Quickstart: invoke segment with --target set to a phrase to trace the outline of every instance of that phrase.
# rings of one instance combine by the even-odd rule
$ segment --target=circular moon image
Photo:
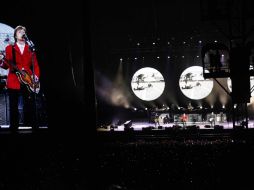
[[[142,100],[147,101],[151,101],[156,99],[159,97],[160,97],[164,90],[165,86],[164,78],[163,77],[161,73],[157,70],[153,68],[149,67],[146,67],[139,70],[134,74],[132,78],[131,85],[133,91],[136,96]]]
[[[5,50],[6,46],[10,44],[14,44],[14,40],[15,41],[13,36],[14,30],[15,29],[5,24],[1,23],[0,24],[0,53],[5,54]],[[0,76],[4,76],[8,74],[8,70],[3,70],[5,69],[0,68]]]
[[[230,78],[227,78],[227,83],[229,91],[232,92],[232,82]],[[253,90],[251,89],[254,85],[254,78],[252,75],[250,78],[250,89]],[[254,91],[251,92],[251,97],[253,97],[254,95]]]
[[[180,77],[179,84],[181,90],[184,95],[189,98],[195,100],[203,99],[204,98],[210,94],[213,88],[213,80],[209,79],[204,79],[203,74],[203,68],[199,66],[193,66],[184,70]],[[205,73],[210,72],[206,70]]]

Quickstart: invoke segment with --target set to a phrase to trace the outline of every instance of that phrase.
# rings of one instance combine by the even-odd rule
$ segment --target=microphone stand
[[[33,80],[35,80],[35,71],[34,60],[35,46],[31,40],[30,40],[26,37],[25,36],[26,43],[27,43],[32,54],[32,72]],[[38,123],[38,121],[36,120],[38,120],[36,99],[37,98],[36,93],[36,87],[34,84],[34,93],[33,91],[34,96],[34,100],[35,116],[35,123],[32,124],[36,125],[31,127],[35,127],[37,129],[39,128]]]

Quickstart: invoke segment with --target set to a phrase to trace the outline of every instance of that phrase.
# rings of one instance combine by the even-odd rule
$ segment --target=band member
[[[215,125],[215,119],[216,118],[213,117],[209,118],[209,121],[212,127],[216,126]]]
[[[188,119],[187,115],[185,113],[181,116],[181,120],[183,124],[183,127],[186,127],[186,123]]]
[[[26,32],[26,28],[23,26],[17,26],[14,31],[14,35],[15,43],[14,45],[8,45],[5,50],[5,59],[2,58],[0,67],[6,69],[10,69],[7,78],[7,83],[6,85],[9,96],[10,112],[10,129],[13,131],[17,131],[19,124],[19,111],[18,107],[19,103],[19,97],[22,97],[23,101],[24,126],[30,126],[34,128],[32,129],[37,129],[36,120],[36,109],[34,92],[30,92],[28,86],[24,84],[20,78],[18,77],[20,73],[17,71],[24,71],[30,76],[31,76],[33,81],[38,82],[39,80],[40,72],[38,63],[35,52],[32,51],[30,47],[26,42],[25,38]]]
[[[209,121],[212,127],[215,126],[215,117],[214,113],[212,113],[210,119],[209,117]]]
[[[170,123],[170,119],[168,115],[166,115],[163,119],[163,124],[169,124]]]
[[[160,115],[156,114],[154,119],[155,125],[155,127],[158,127],[160,125],[159,120],[159,116]]]

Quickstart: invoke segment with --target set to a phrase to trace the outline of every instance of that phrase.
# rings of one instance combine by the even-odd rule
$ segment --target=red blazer
[[[17,67],[21,70],[23,69],[27,71],[31,76],[32,74],[32,53],[29,49],[29,47],[26,43],[23,54],[21,54],[20,50],[16,43],[15,43],[14,47],[16,54],[16,63]],[[5,69],[6,69],[10,68],[7,78],[7,88],[10,89],[20,89],[20,83],[18,78],[15,72],[11,72],[11,67],[7,62],[8,61],[3,61],[3,62],[0,66]],[[12,45],[8,45],[6,48],[6,59],[10,61],[12,61],[13,58],[12,53]],[[35,73],[35,74],[39,79],[40,73],[38,62],[36,56],[35,52],[34,54],[34,63],[35,69],[34,67]]]

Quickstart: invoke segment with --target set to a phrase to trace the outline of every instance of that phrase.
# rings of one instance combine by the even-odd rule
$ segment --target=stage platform
[[[153,131],[160,130],[166,130],[172,128],[177,127],[180,129],[187,129],[191,127],[195,126],[200,130],[207,130],[216,128],[227,129],[233,129],[233,122],[214,122],[216,123],[211,125],[211,123],[209,122],[188,122],[184,123],[182,122],[178,122],[163,124],[162,123],[155,125],[154,123],[144,122],[137,122],[129,120],[124,123],[125,124],[119,125],[110,125],[105,127],[101,127],[97,128],[97,131],[122,131],[126,130],[126,128],[130,129],[130,128],[134,131],[140,131],[148,129],[155,130]],[[252,120],[248,122],[248,129],[254,129],[254,120]],[[239,123],[235,123],[236,126],[241,126],[241,124]]]

